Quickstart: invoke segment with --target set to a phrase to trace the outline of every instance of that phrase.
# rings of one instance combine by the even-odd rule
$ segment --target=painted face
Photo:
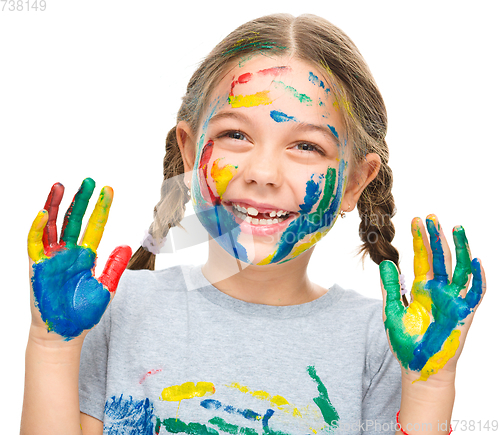
[[[309,249],[327,233],[337,218],[346,182],[348,152],[346,135],[336,101],[326,81],[317,70],[306,63],[292,58],[273,58],[258,56],[230,71],[216,88],[198,133],[197,152],[192,184],[192,197],[195,210],[201,222],[213,238],[231,255],[249,264],[263,265],[288,261]]]

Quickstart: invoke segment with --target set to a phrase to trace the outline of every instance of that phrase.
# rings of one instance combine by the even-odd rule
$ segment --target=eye
[[[303,142],[294,146],[294,148],[300,150],[300,151],[311,152],[317,152],[321,155],[325,155],[325,154],[322,149],[315,145],[310,143]]]
[[[218,138],[227,137],[231,139],[240,140],[245,140],[247,139],[245,135],[240,131],[236,131],[238,130],[234,131],[228,131],[223,133],[218,136]]]

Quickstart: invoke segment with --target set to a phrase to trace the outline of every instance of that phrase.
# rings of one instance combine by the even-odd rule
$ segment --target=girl
[[[210,53],[191,79],[174,128],[168,133],[162,191],[149,236],[130,261],[130,247],[120,247],[112,254],[98,281],[92,276],[96,253],[112,200],[112,189],[104,187],[81,241],[77,244],[82,218],[95,184],[86,178],[67,212],[59,243],[54,225],[64,188],[57,182],[28,234],[28,249],[32,263],[32,325],[27,349],[26,380],[22,432],[53,433],[134,433],[373,433],[426,431],[449,433],[454,396],[455,367],[475,310],[485,292],[485,277],[479,262],[471,259],[463,227],[453,229],[458,264],[452,272],[450,251],[436,216],[412,221],[415,257],[415,275],[410,306],[401,294],[398,251],[392,246],[394,203],[391,192],[392,178],[385,139],[386,115],[383,101],[366,64],[348,36],[319,17],[275,15],[252,21],[235,30]],[[358,207],[363,252],[380,265],[384,305],[336,286],[326,289],[309,280],[306,269],[315,246],[341,215]],[[202,267],[126,272],[111,307],[105,311],[127,262],[129,269],[154,269],[154,260],[170,228],[179,224],[189,197],[210,239],[208,262]]]

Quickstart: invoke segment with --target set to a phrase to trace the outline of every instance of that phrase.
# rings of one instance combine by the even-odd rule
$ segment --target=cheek
[[[219,205],[224,198],[224,194],[229,184],[238,171],[239,164],[230,156],[215,147],[213,141],[209,140],[201,149],[197,158],[197,176],[200,189],[200,195],[203,200],[214,205]]]
[[[207,183],[214,193],[222,200],[224,199],[224,194],[229,184],[238,171],[239,165],[237,164],[230,163],[230,159],[223,157],[218,157],[218,153],[214,153],[207,166]]]

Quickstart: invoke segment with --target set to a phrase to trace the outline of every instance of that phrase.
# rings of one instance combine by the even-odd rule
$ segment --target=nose
[[[245,164],[244,177],[246,183],[264,187],[264,186],[279,187],[282,183],[282,156],[275,150],[271,144],[262,144],[255,147]]]

